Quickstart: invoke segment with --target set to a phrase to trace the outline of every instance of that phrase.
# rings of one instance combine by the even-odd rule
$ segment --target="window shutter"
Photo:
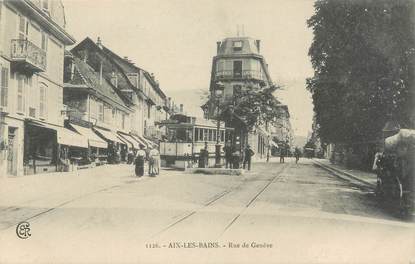
[[[8,83],[9,73],[8,68],[2,67],[1,66],[0,85],[0,91],[1,95],[0,96],[0,106],[5,107],[7,107],[8,103]]]

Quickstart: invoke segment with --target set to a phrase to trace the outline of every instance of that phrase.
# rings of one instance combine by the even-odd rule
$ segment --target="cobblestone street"
[[[0,262],[26,261],[54,262],[59,259],[68,262],[143,262],[151,256],[152,260],[163,262],[186,259],[189,263],[223,261],[229,259],[250,263],[259,258],[279,262],[346,262],[355,261],[371,263],[378,262],[408,263],[414,247],[414,224],[398,219],[379,207],[371,190],[342,180],[315,165],[312,161],[303,159],[296,165],[292,159],[282,165],[272,159],[270,163],[254,163],[252,171],[240,176],[192,174],[164,169],[159,177],[138,179],[133,176],[133,168],[127,165],[107,166],[65,175],[43,175],[4,179],[1,186],[1,256]],[[21,221],[30,222],[31,236],[24,241],[16,236],[16,224]],[[399,241],[412,241],[412,244],[403,244]],[[340,251],[344,259],[338,260]],[[245,242],[249,247],[242,247]]]

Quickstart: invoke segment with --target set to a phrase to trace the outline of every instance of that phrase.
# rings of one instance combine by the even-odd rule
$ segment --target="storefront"
[[[68,168],[71,163],[80,161],[82,159],[86,159],[86,155],[88,146],[86,138],[63,127],[52,125],[31,120],[25,121],[24,154],[24,160],[23,164],[24,168],[24,175],[53,172],[64,170],[69,170]],[[76,159],[72,159],[71,153],[77,153]],[[67,169],[63,169],[66,165]]]
[[[99,165],[107,163],[108,154],[107,153],[108,143],[104,140],[99,137],[91,128],[81,126],[70,123],[69,126],[74,130],[85,137],[88,141],[88,153],[89,159],[97,165]]]
[[[95,127],[92,129],[103,139],[107,141],[108,145],[107,153],[108,155],[108,163],[115,164],[120,162],[121,160],[121,152],[126,150],[127,147],[125,143],[121,140],[119,138],[116,133],[113,132],[109,130],[105,130],[101,128]]]

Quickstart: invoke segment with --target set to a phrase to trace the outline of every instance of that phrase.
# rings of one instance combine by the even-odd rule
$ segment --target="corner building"
[[[223,95],[220,99],[222,103],[235,104],[235,94],[242,90],[254,87],[259,89],[268,87],[272,85],[272,81],[269,74],[267,65],[264,58],[260,53],[260,40],[255,40],[248,37],[234,37],[230,38],[225,38],[223,41],[217,42],[217,55],[213,57],[210,86],[210,93],[213,98],[216,85],[220,83],[224,85]],[[237,116],[227,117],[225,121],[227,127],[234,127],[234,144],[242,150],[248,143],[256,153],[255,158],[265,158],[268,149],[270,140],[270,129],[266,126],[254,128],[254,131],[248,131],[243,119]],[[213,118],[217,109],[214,103],[208,103],[202,106],[206,118]]]

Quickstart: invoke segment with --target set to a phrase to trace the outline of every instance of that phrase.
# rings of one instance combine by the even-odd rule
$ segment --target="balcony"
[[[46,69],[46,52],[29,41],[21,39],[15,39],[11,41],[11,60],[16,63],[15,65],[22,68],[23,70],[32,72],[44,72]]]
[[[215,78],[217,81],[222,80],[257,80],[262,81],[264,80],[264,76],[262,72],[254,70],[244,70],[241,72],[234,72],[231,70],[225,70],[221,71],[217,71],[215,75]]]

